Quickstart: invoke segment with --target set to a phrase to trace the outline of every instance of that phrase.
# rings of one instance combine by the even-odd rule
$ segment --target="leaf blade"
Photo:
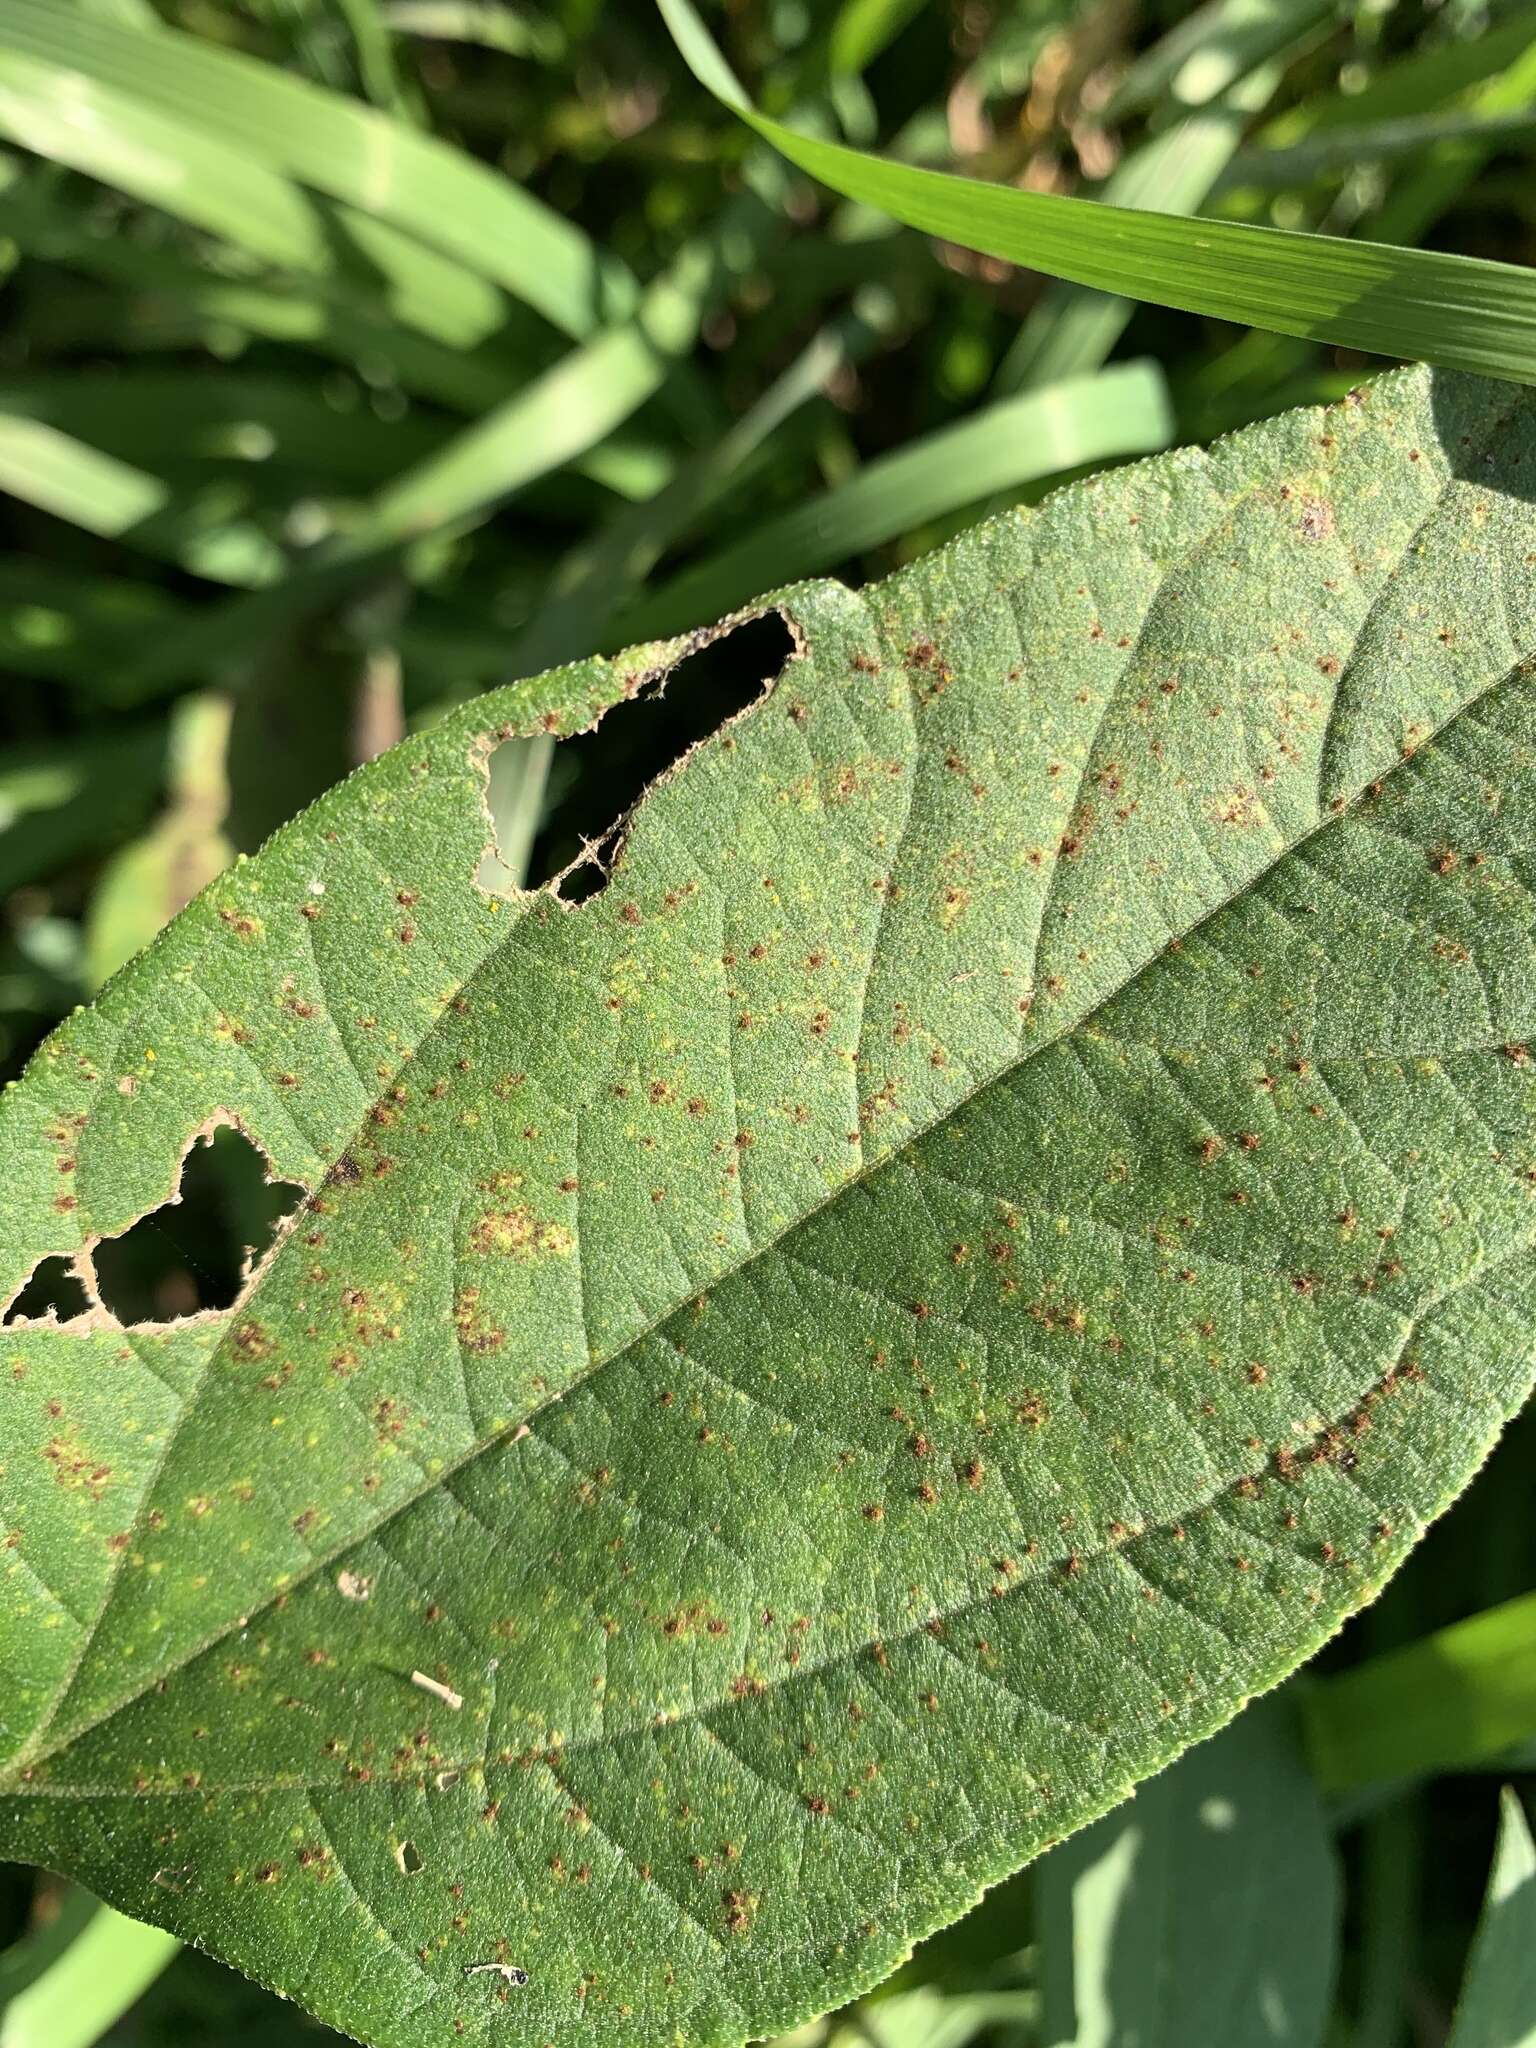
[[[617,626],[628,637],[644,638],[678,630],[705,611],[729,611],[762,586],[816,574],[996,492],[1013,492],[1026,482],[1115,456],[1145,453],[1166,445],[1174,433],[1171,410],[1161,369],[1141,360],[1094,375],[1071,377],[987,406],[866,465],[838,485],[764,522],[651,593]]]
[[[90,2048],[175,1958],[179,1944],[164,1932],[128,1919],[105,1906],[90,1904],[90,1910],[68,1943],[42,1972],[16,1989],[0,2009],[0,2048]]]
[[[1536,1973],[1532,1964],[1532,1910],[1536,1900],[1536,1850],[1518,1796],[1507,1787],[1501,1797],[1499,1835],[1489,1884],[1450,2038],[1453,2048],[1526,2048],[1536,2036]]]
[[[627,313],[635,299],[633,280],[578,229],[524,190],[435,138],[277,68],[162,27],[144,31],[106,20],[69,19],[36,0],[2,0],[0,26],[9,65],[32,67],[22,76],[50,81],[74,76],[73,93],[60,83],[34,93],[30,116],[69,124],[72,105],[92,91],[99,147],[112,147],[124,163],[166,123],[177,131],[197,130],[210,152],[222,144],[232,173],[242,167],[283,189],[284,210],[299,218],[306,211],[286,181],[291,176],[355,209],[346,223],[367,248],[402,231],[499,284],[575,339],[591,333],[603,318]],[[324,240],[314,223],[298,220],[296,231]],[[29,109],[18,105],[14,115],[24,135]]]
[[[1529,383],[1536,382],[1536,275],[1513,266],[1447,254],[1214,220],[1200,221],[994,185],[881,158],[799,132],[760,113],[746,101],[686,0],[657,0],[668,26],[699,81],[800,168],[842,193],[923,232],[1079,284],[1277,332]]]
[[[1527,798],[1531,405],[1519,392],[1407,375],[1344,405],[1074,487],[860,596],[818,584],[782,596],[804,648],[762,703],[692,755],[638,807],[609,889],[577,908],[478,897],[480,757],[490,736],[575,730],[681,656],[690,639],[560,671],[467,708],[362,771],[217,884],[53,1040],[1,1118],[7,1293],[41,1254],[78,1256],[166,1196],[186,1137],[216,1112],[243,1123],[312,1200],[235,1317],[160,1331],[9,1326],[7,1357],[68,1381],[67,1417],[0,1409],[24,1497],[0,1648],[7,1725],[28,1731],[0,1798],[4,1849],[54,1862],[374,2039],[415,2045],[500,1996],[472,1964],[516,1963],[528,2025],[726,2042],[803,2017],[882,1975],[910,1943],[1281,1677],[1372,1592],[1474,1469],[1530,1383],[1527,1069],[1504,1049],[1527,1027],[1532,917],[1517,869]]]
[[[1303,1705],[1314,1768],[1326,1789],[1342,1791],[1416,1773],[1493,1766],[1503,1753],[1536,1737],[1536,1597],[1527,1594],[1368,1660],[1351,1671],[1315,1685]]]
[[[1044,2042],[1082,2048],[1111,2048],[1134,2041],[1148,2048],[1222,2039],[1263,2041],[1287,2048],[1311,2048],[1324,2037],[1336,1965],[1342,1883],[1325,1810],[1282,1706],[1269,1702],[1249,1708],[1232,1726],[1141,1789],[1138,1798],[1043,1858],[1034,1879],[1042,1926],[1040,1950]]]

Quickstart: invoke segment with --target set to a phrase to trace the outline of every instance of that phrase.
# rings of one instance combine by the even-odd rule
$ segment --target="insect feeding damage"
[[[251,1340],[295,1352],[211,1376],[207,1406],[278,1496],[269,1560],[243,1565],[252,1501],[167,1467],[85,1679],[25,1762],[27,1793],[118,1709],[120,1652],[145,1640],[177,1579],[189,1607],[162,1690],[142,1665],[117,1731],[132,1788],[217,1844],[263,1826],[262,1902],[348,1874],[302,1902],[430,2038],[449,2036],[482,1973],[497,2004],[526,1976],[487,1931],[512,1921],[544,1998],[590,2017],[631,1999],[655,2038],[718,2039],[695,2021],[698,1981],[739,1987],[765,2029],[800,2016],[759,1985],[835,1923],[843,1991],[986,1883],[1209,1728],[1278,1653],[1316,1640],[1393,1565],[1427,1507],[1410,1457],[1460,1336],[1456,1230],[1429,1230],[1436,1156],[1388,1168],[1438,1126],[1424,1061],[1404,1058],[1362,1106],[1359,1148],[1328,1089],[1374,1087],[1383,1062],[1254,1054],[1278,1034],[1255,972],[1238,1052],[1161,1059],[1185,1012],[1179,963],[1259,957],[1241,875],[1220,881],[1216,940],[1187,914],[1127,925],[1154,898],[1103,857],[1145,815],[1163,756],[1208,757],[1207,715],[1128,616],[1101,628],[1085,582],[1079,616],[1043,575],[1022,625],[1002,603],[953,619],[922,585],[906,611],[816,609],[812,676],[697,766],[690,817],[727,909],[718,935],[701,887],[675,917],[674,789],[634,834],[616,902],[587,921],[515,913],[466,887],[480,848],[465,719],[436,753],[453,858],[384,801],[411,748],[362,788],[380,873],[303,897],[309,866],[285,870],[285,915],[333,945],[375,900],[346,1014],[372,1101],[278,1275]],[[1379,798],[1408,830],[1397,871],[1430,939],[1478,873],[1479,831],[1424,781],[1445,755],[1425,746],[1411,778],[1382,761]],[[195,1742],[231,1689],[323,1801],[335,1848],[288,1850],[283,1806],[218,1783]],[[1479,1157],[1457,1166],[1477,1244],[1526,1242],[1526,1187]],[[895,1865],[956,1874],[921,1905],[849,1883],[867,1841]],[[1523,1022],[1478,1070],[1501,1128],[1523,1128]],[[951,1791],[979,1726],[996,1835],[955,1834]],[[612,968],[554,1013],[522,1002],[533,963]],[[1081,639],[1082,694],[1019,689],[1026,648],[1056,677],[1055,630]],[[1350,965],[1353,909],[1322,904],[1301,942]],[[1099,668],[1140,647],[1149,679],[1119,687],[1121,727],[1104,725]],[[1100,1031],[1104,994],[1168,926],[1179,935]],[[424,1283],[428,1214],[452,1214],[455,1263]],[[1037,966],[1042,1010],[1071,983],[1049,1045],[1026,1038]],[[699,986],[718,987],[716,1067],[695,1039]],[[819,679],[857,682],[855,753]],[[395,964],[420,997],[391,1016],[371,963]],[[1323,1157],[1340,1178],[1338,1223],[1314,1217]],[[1403,1354],[1399,1322],[1423,1298],[1425,1362]],[[978,1002],[987,933],[1000,941],[994,1003]],[[466,916],[451,963],[428,957],[457,905]],[[1249,828],[1202,813],[1228,860]],[[1212,1665],[1203,1600],[1233,1654]],[[605,1068],[593,1042],[628,1007]],[[1393,1235],[1390,1264],[1352,1248]],[[373,1944],[398,1919],[410,1949]],[[1226,561],[1225,501],[1209,514]]]
[[[45,1250],[0,1310],[5,1326],[58,1328],[79,1336],[126,1328],[153,1335],[238,1314],[291,1225],[291,1214],[313,1190],[291,1175],[280,1177],[246,1115],[219,1103],[182,1140],[162,1203],[144,1209],[113,1233],[86,1231],[74,1251]],[[580,742],[596,735],[613,703],[647,697],[654,709],[683,702],[688,714],[657,726],[665,747],[632,750],[643,772],[616,817],[579,830],[574,851],[540,875],[541,889],[514,888],[500,849],[494,803],[493,755],[555,733],[561,720],[552,710],[518,732],[513,726],[479,737],[471,750],[471,770],[479,782],[488,836],[474,880],[481,895],[526,904],[544,894],[568,907],[600,890],[619,861],[633,819],[651,788],[672,777],[696,750],[772,692],[784,663],[805,653],[802,629],[781,610],[758,609],[645,651],[657,658],[625,670],[616,693],[611,673],[598,683],[609,699],[573,737]],[[277,1193],[270,1237],[254,1245],[237,1244],[226,1227],[216,1262],[226,1279],[211,1276],[205,1252],[179,1254],[173,1244],[181,1218],[168,1213],[187,1207],[193,1219],[203,1214],[197,1155],[225,1130],[237,1133],[253,1157],[245,1179]],[[690,703],[691,666],[699,655],[742,644],[734,680],[717,663],[697,704]],[[220,942],[260,943],[265,922],[249,910],[220,905]],[[330,911],[325,879],[311,878],[300,910],[310,928]],[[79,1134],[60,1123],[58,1171],[73,1173]],[[397,936],[415,939],[415,889],[400,889],[395,899],[405,911]],[[299,1019],[315,1018],[318,999],[290,993],[283,1008]],[[79,1181],[63,1179],[56,1207],[80,1214]],[[116,1085],[126,1103],[142,1094],[141,1077],[127,1072]],[[297,1076],[279,1070],[277,1088],[297,1087]],[[146,1269],[159,1280],[152,1299],[146,1295]],[[530,850],[547,859],[550,849],[542,843]]]
[[[165,1200],[109,1235],[90,1231],[73,1255],[45,1254],[15,1292],[0,1319],[6,1327],[50,1326],[79,1335],[126,1328],[159,1335],[169,1328],[221,1321],[239,1307],[291,1226],[291,1219],[306,1192],[301,1184],[278,1177],[269,1158],[242,1118],[222,1107],[205,1117],[181,1145]],[[243,1240],[265,1216],[266,1240],[253,1244]],[[66,1152],[59,1164],[74,1167],[73,1157]]]
[[[651,792],[679,772],[695,752],[763,702],[774,690],[787,663],[805,656],[804,632],[786,611],[778,608],[747,611],[669,644],[664,657],[623,667],[618,689],[583,728],[560,736],[555,800],[536,831],[527,813],[541,809],[545,764],[536,751],[554,729],[552,717],[532,733],[508,726],[477,741],[472,759],[483,780],[489,839],[475,879],[482,892],[525,903],[543,893],[569,908],[602,892],[620,862],[634,817]],[[611,713],[644,700],[645,722],[629,716],[614,722]],[[588,771],[566,779],[563,772],[579,765]]]

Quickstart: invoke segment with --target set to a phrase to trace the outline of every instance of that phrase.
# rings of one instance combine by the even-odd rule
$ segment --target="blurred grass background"
[[[0,8],[0,1078],[219,868],[364,758],[477,691],[592,650],[713,619],[764,587],[809,574],[878,577],[1001,503],[1035,498],[1070,476],[1346,391],[1375,361],[1086,292],[915,234],[809,184],[697,87],[643,0],[1,0]],[[1145,2016],[1160,1963],[1127,1947],[1157,1855],[1173,1888],[1179,1827],[1232,1801],[1203,1772],[1284,1803],[1237,1812],[1260,1924],[1296,1925],[1298,1883],[1324,1917],[1295,1955],[1272,1946],[1279,1991],[1253,2041],[1388,2048],[1444,2042],[1494,1844],[1498,1778],[1536,1759],[1536,1559],[1528,1422],[1369,1616],[1286,1694],[1270,1735],[1218,1746],[926,1947],[886,1993],[811,2031],[896,2048],[1208,2042]],[[1532,263],[1536,255],[1536,5],[1488,0],[733,0],[704,11],[758,104],[814,132],[1024,188]],[[0,2047],[318,2040],[326,2031],[206,1960],[172,1951],[47,1879],[0,1866]],[[557,868],[661,766],[777,665],[772,634],[740,632],[582,748],[504,747],[493,790],[502,858],[536,878]],[[274,1207],[243,1147],[228,1134],[194,1162],[199,1184],[124,1251],[122,1298],[169,1314],[228,1298]],[[1213,1910],[1211,1867],[1180,1880],[1185,1915]],[[1104,1990],[1089,2017],[1082,1958],[1102,1952]]]

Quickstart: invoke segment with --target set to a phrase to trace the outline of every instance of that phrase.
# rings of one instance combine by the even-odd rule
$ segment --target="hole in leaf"
[[[298,1205],[305,1191],[295,1184],[268,1180],[268,1164],[260,1150],[238,1130],[222,1127],[191,1148],[184,1163],[176,1197],[117,1237],[97,1245],[94,1261],[100,1298],[109,1311],[125,1326],[148,1320],[171,1320],[205,1310],[227,1308],[237,1298],[250,1266],[268,1249],[280,1221]]]
[[[574,736],[555,747],[541,818],[528,862],[528,887],[546,883],[580,857],[585,846],[602,848],[602,854],[566,875],[559,892],[567,903],[585,901],[605,888],[616,834],[647,787],[693,748],[758,699],[797,649],[785,617],[775,611],[745,622],[684,657],[665,677],[643,689],[631,703],[614,707],[592,731]]]
[[[29,1320],[43,1320],[51,1315],[61,1323],[88,1311],[89,1302],[85,1287],[66,1257],[52,1254],[40,1262],[3,1317],[4,1325]]]
[[[424,1860],[412,1841],[406,1840],[396,1846],[394,1853],[397,1866],[403,1875],[417,1875],[424,1867]]]

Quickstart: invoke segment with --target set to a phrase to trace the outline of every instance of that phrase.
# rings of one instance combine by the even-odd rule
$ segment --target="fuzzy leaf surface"
[[[1519,390],[1408,372],[1353,398],[1068,489],[859,594],[821,582],[779,596],[800,650],[762,698],[650,789],[603,889],[579,904],[482,892],[484,754],[500,733],[572,732],[679,659],[687,640],[569,668],[480,700],[360,771],[219,879],[42,1050],[0,1110],[1,1300],[48,1257],[77,1261],[167,1199],[194,1133],[234,1120],[308,1197],[234,1309],[161,1327],[12,1321],[0,1339],[0,1853],[50,1864],[388,2048],[458,2037],[730,2045],[827,2008],[884,1975],[913,1942],[1276,1683],[1368,1598],[1475,1469],[1531,1383],[1536,984],[1536,400]]]

